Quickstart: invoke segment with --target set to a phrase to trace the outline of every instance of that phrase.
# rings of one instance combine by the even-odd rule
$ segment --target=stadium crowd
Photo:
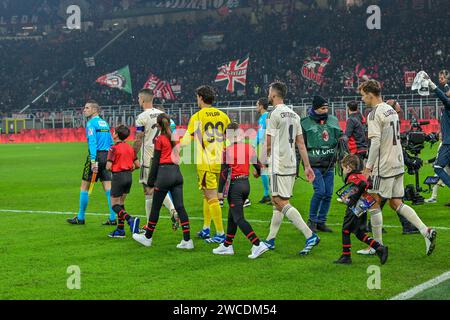
[[[294,11],[288,17],[287,29],[283,31],[283,13],[273,11],[264,15],[251,16],[232,14],[220,19],[208,18],[194,22],[182,21],[161,26],[142,26],[131,29],[95,59],[96,67],[86,67],[83,58],[90,56],[118,32],[91,29],[85,32],[75,31],[46,35],[42,41],[0,41],[0,58],[2,62],[0,69],[2,99],[0,101],[0,112],[21,109],[57,80],[57,85],[35,104],[37,108],[53,108],[58,109],[79,107],[90,97],[106,105],[127,104],[136,103],[136,97],[130,97],[127,93],[101,86],[94,82],[99,76],[129,64],[135,93],[142,87],[150,73],[181,87],[181,93],[177,94],[178,102],[193,102],[192,93],[200,83],[213,83],[219,65],[250,55],[246,92],[238,90],[231,95],[223,89],[219,94],[219,100],[257,99],[270,82],[276,79],[285,79],[289,87],[289,99],[312,96],[319,92],[326,97],[356,94],[354,89],[344,89],[344,75],[351,75],[355,88],[358,82],[355,76],[355,66],[359,64],[366,67],[378,66],[378,77],[384,84],[384,93],[404,93],[411,92],[404,85],[404,71],[426,69],[432,75],[448,65],[449,55],[448,30],[442,28],[448,18],[448,13],[437,6],[425,11],[409,9],[398,10],[395,3],[382,8],[382,21],[381,30],[367,30],[366,24],[367,15],[364,8],[304,11]],[[321,87],[313,82],[302,77],[301,70],[304,59],[318,46],[328,48],[331,53],[331,60],[325,71],[325,82]],[[223,41],[215,48],[210,48],[202,42],[202,36],[224,34]],[[62,75],[74,67],[74,71],[62,80]]]

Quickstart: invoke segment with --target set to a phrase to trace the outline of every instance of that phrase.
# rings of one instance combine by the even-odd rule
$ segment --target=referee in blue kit
[[[85,105],[83,112],[84,116],[88,119],[86,126],[86,133],[88,144],[89,153],[83,171],[80,195],[80,205],[78,215],[71,219],[67,219],[68,224],[81,225],[85,224],[85,214],[89,199],[88,191],[90,186],[93,174],[97,172],[96,182],[99,178],[102,183],[107,198],[110,214],[109,219],[102,225],[117,225],[116,214],[112,209],[110,197],[111,183],[111,173],[106,168],[108,151],[113,144],[113,140],[108,123],[99,116],[100,108],[97,102],[93,100],[89,100]]]

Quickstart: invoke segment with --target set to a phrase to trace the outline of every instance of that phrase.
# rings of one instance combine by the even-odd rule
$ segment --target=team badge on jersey
[[[329,139],[329,134],[327,130],[324,130],[322,133],[322,138],[326,143]]]

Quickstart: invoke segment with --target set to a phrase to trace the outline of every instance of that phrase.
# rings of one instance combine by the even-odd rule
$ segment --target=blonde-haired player
[[[229,118],[226,114],[212,106],[215,98],[215,92],[212,87],[204,85],[197,88],[196,92],[198,105],[200,110],[191,117],[185,136],[181,139],[181,146],[187,146],[193,138],[195,141],[194,150],[195,148],[195,162],[197,166],[199,185],[199,189],[203,191],[204,196],[203,203],[203,208],[204,222],[203,229],[197,235],[208,242],[224,243],[225,239],[225,234],[222,219],[222,212],[218,198],[218,184],[221,167],[222,157],[222,153],[225,147],[224,134],[230,122]],[[210,238],[210,231],[211,217],[214,222],[216,233],[214,237]]]

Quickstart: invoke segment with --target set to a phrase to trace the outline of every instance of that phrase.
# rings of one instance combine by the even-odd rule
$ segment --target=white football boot
[[[268,246],[262,241],[261,241],[259,245],[260,246],[255,246],[254,244],[251,250],[251,254],[248,257],[248,258],[253,259],[255,259],[261,255],[265,252],[269,250]]]
[[[376,254],[376,250],[370,247],[368,247],[368,248],[357,251],[357,254],[364,255],[374,255]]]
[[[185,249],[190,250],[194,249],[194,247],[193,240],[191,239],[187,241],[183,240],[177,245],[177,248],[181,249]]]
[[[145,234],[138,234],[136,233],[132,235],[133,239],[138,242],[147,247],[150,247],[152,244],[152,238],[149,239],[145,237]]]
[[[231,245],[227,247],[222,243],[218,247],[212,250],[213,254],[222,255],[234,255],[234,250],[232,245]]]

